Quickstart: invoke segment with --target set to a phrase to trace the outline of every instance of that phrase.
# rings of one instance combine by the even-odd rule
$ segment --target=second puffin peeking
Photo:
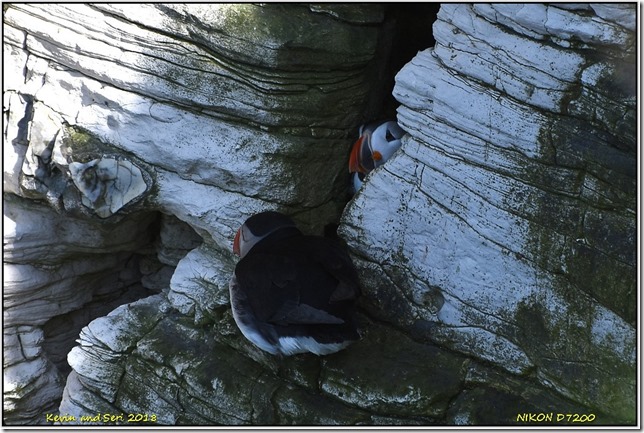
[[[369,172],[385,163],[401,145],[401,139],[404,134],[404,130],[393,120],[373,122],[361,126],[359,133],[359,138],[354,145],[350,154],[349,163],[349,172],[352,173],[352,187],[354,193],[358,191],[362,185],[365,177]]]
[[[257,214],[247,219],[235,236],[233,250],[240,258],[230,282],[230,298],[233,316],[243,335],[260,349],[276,355],[290,355],[309,352],[319,355],[326,355],[343,349],[359,338],[354,319],[354,303],[360,292],[357,273],[346,251],[336,240],[323,237],[303,235],[290,218],[278,212],[269,211]]]

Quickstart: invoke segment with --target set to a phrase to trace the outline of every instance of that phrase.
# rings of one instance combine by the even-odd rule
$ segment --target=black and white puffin
[[[352,178],[354,193],[362,186],[362,182],[367,174],[375,168],[385,163],[401,145],[401,139],[405,132],[394,120],[388,121],[374,122],[361,126],[359,133],[359,138],[353,146],[349,158],[349,172],[353,174]]]
[[[343,349],[359,338],[354,319],[354,305],[360,290],[357,273],[345,249],[334,239],[317,236],[305,236],[288,216],[271,210],[251,216],[238,230],[233,243],[233,252],[241,257],[230,281],[230,298],[233,316],[243,335],[255,345],[261,349],[275,355],[290,355],[309,352],[319,355],[326,355]]]

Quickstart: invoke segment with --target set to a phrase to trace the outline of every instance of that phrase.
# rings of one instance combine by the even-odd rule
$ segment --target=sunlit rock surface
[[[147,188],[140,169],[128,161],[118,161],[114,159],[104,158],[106,159],[95,159],[85,164],[78,162],[73,162],[69,164],[71,178],[75,185],[82,194],[82,204],[88,208],[93,209],[99,217],[105,218],[114,214],[124,206],[145,192]]]
[[[366,305],[370,313],[434,343],[488,363],[587,407],[586,411],[632,423],[635,419],[636,375],[636,136],[635,39],[631,18],[620,5],[585,8],[583,12],[538,4],[442,5],[434,30],[436,47],[419,53],[398,75],[394,94],[401,103],[397,122],[408,132],[400,152],[383,167],[373,173],[345,213],[341,230],[356,255],[367,293]],[[461,409],[456,403],[450,410],[452,420],[485,421],[467,414],[486,406],[486,391],[470,390]],[[500,383],[482,383],[500,391]],[[529,404],[540,410],[537,398]]]
[[[382,34],[383,8],[379,6],[339,5],[54,5],[7,5],[4,11],[4,101],[5,305],[5,421],[10,424],[45,423],[47,413],[55,414],[69,367],[65,359],[83,325],[122,304],[152,293],[161,293],[177,313],[189,318],[188,323],[201,327],[219,317],[215,307],[228,307],[227,292],[218,296],[215,289],[226,284],[234,266],[231,251],[233,236],[241,221],[261,209],[276,208],[293,214],[300,225],[320,234],[324,225],[338,220],[347,198],[346,158],[356,127],[379,109],[368,105],[383,96],[371,93],[380,70],[373,63],[386,54]],[[78,405],[89,411],[91,392],[74,387],[88,399]]]
[[[410,425],[523,424],[519,413],[592,413],[599,424],[632,423],[635,418],[636,227],[635,10],[633,5],[446,4],[432,26],[436,47],[425,46],[398,74],[394,95],[400,103],[398,122],[407,132],[400,152],[371,175],[347,207],[347,155],[360,123],[379,115],[383,70],[392,26],[381,5],[20,4],[5,6],[4,23],[4,380],[5,424],[46,424],[48,413],[64,424],[295,425]],[[227,283],[237,261],[231,253],[233,235],[245,217],[267,208],[292,214],[300,226],[317,235],[344,212],[339,232],[349,245],[364,284],[359,323],[363,338],[346,350],[321,358],[311,355],[279,359],[262,352],[242,337],[230,313]]]

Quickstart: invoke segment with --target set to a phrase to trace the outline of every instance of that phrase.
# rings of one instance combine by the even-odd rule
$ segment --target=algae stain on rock
[[[577,152],[577,128],[562,120],[555,120],[545,125],[540,138],[542,147],[548,149],[559,148],[572,157],[567,161],[575,163],[574,170],[579,172],[576,197],[557,194],[543,190],[530,198],[536,204],[536,212],[529,220],[529,231],[526,249],[539,267],[549,273],[564,276],[565,285],[589,295],[630,323],[634,323],[636,315],[636,297],[634,286],[636,280],[634,255],[623,252],[635,251],[636,215],[629,211],[631,204],[630,199],[614,192],[621,187],[602,182],[593,182],[595,190],[593,196],[583,194],[588,178],[597,178],[599,168],[586,168],[594,163],[593,156],[582,149]],[[527,170],[525,174],[528,179],[534,179],[544,174],[537,175]],[[567,289],[563,286],[559,293],[566,293]],[[607,168],[607,176],[610,177],[611,170]],[[605,201],[609,196],[610,202]]]
[[[528,225],[524,254],[533,264],[535,279],[534,293],[517,307],[514,318],[522,330],[517,337],[537,367],[538,375],[565,395],[584,402],[597,411],[609,412],[625,420],[633,420],[634,402],[631,390],[635,375],[634,363],[630,361],[628,335],[635,335],[629,324],[633,318],[629,306],[636,305],[632,285],[635,280],[633,269],[613,251],[633,248],[628,239],[630,227],[626,203],[614,202],[611,209],[598,209],[599,204],[580,195],[556,193],[543,185],[544,173],[536,173],[533,165],[522,172],[526,184],[542,186],[526,194],[525,212]],[[590,170],[593,176],[601,174],[592,159],[597,153],[584,148],[576,134],[578,122],[562,118],[552,119],[543,126],[539,138],[544,171],[553,169],[564,160],[581,174],[577,178],[583,180]],[[610,226],[591,225],[587,222],[603,212],[616,217],[605,219]],[[609,324],[600,330],[597,324],[601,315],[610,316]],[[598,192],[600,196],[617,197],[607,190]],[[605,242],[599,242],[601,230],[614,234],[603,236]],[[582,181],[575,185],[581,191]]]

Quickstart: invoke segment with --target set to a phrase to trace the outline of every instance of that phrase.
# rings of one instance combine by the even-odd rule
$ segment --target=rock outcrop
[[[394,94],[399,101],[398,122],[408,133],[398,154],[372,176],[345,212],[342,230],[358,259],[367,292],[365,304],[373,315],[426,340],[489,363],[586,406],[590,412],[631,422],[635,419],[636,385],[636,147],[635,46],[632,17],[623,6],[597,8],[550,5],[442,5],[434,30],[436,48],[420,52],[398,75]],[[452,418],[476,421],[454,406]],[[485,400],[478,400],[469,411],[487,406]]]
[[[524,414],[578,414],[594,424],[626,424],[635,422],[636,364],[636,172],[635,9],[633,4],[444,4],[433,26],[434,47],[426,46],[398,72],[393,95],[400,104],[397,121],[406,132],[400,152],[372,173],[349,205],[346,157],[361,122],[386,114],[388,61],[401,41],[401,8],[392,13],[384,5],[270,4],[256,5],[15,4],[4,6],[4,335],[4,424],[241,425],[373,425],[518,424],[532,421]],[[340,223],[339,232],[350,248],[364,285],[359,318],[362,340],[334,355],[273,358],[247,342],[233,323],[228,298],[228,282],[236,261],[231,252],[233,233],[249,215],[270,208],[289,213],[306,232],[318,234],[330,223]],[[417,16],[429,35],[434,17]]]
[[[346,156],[351,141],[350,133],[373,112],[383,94],[371,91],[379,71],[373,64],[387,52],[382,33],[383,10],[382,6],[226,5],[8,5],[4,11],[5,104],[4,159],[5,253],[5,423],[46,423],[45,414],[55,414],[69,367],[65,359],[83,325],[122,304],[161,291],[178,311],[200,324],[213,320],[213,306],[227,305],[227,294],[217,297],[207,278],[226,285],[233,266],[230,253],[232,237],[241,222],[260,209],[275,208],[294,214],[299,223],[313,232],[338,219],[347,198]],[[193,249],[177,272],[174,267]],[[79,406],[89,411],[89,400]],[[195,249],[204,238],[204,249]]]

